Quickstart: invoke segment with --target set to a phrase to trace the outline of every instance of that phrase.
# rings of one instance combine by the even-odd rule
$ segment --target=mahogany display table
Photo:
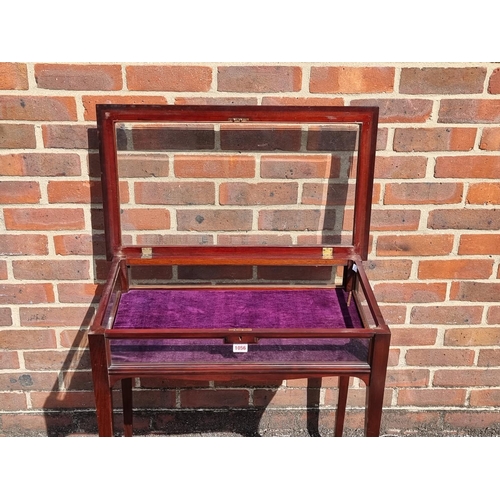
[[[381,314],[363,267],[368,251],[378,108],[358,107],[97,105],[107,254],[111,267],[97,311],[89,331],[89,340],[99,431],[100,436],[113,436],[112,388],[118,380],[122,386],[125,435],[132,435],[132,382],[133,378],[162,377],[172,380],[204,380],[227,381],[233,379],[253,381],[339,376],[339,398],[336,413],[335,435],[342,436],[349,377],[359,377],[366,385],[365,436],[379,435],[390,337],[390,332]],[[223,135],[225,123],[243,124],[237,144],[238,154],[245,150],[245,135],[254,125],[270,126],[273,133],[285,125],[307,137],[294,150],[294,155],[313,147],[308,137],[322,125],[350,125],[356,131],[355,152],[350,154],[355,166],[354,196],[351,235],[348,243],[312,245],[257,246],[237,245],[147,245],[134,243],[133,237],[124,233],[123,198],[120,193],[120,124],[132,124],[130,136],[135,133],[134,125],[153,124],[149,130],[158,136],[159,124],[170,126],[199,125],[202,130],[213,130],[222,137],[201,148],[221,152],[228,140]],[[318,284],[270,282],[199,283],[189,284],[174,280],[137,285],[132,278],[135,268],[159,269],[166,266],[252,266],[256,268],[285,266],[334,267],[340,269],[340,282]],[[252,149],[260,149],[269,136],[260,134]],[[167,175],[163,182],[173,182]]]

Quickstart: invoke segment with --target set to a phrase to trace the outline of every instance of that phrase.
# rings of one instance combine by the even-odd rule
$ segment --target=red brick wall
[[[93,399],[85,331],[91,317],[107,267],[104,260],[95,131],[95,103],[172,103],[378,105],[381,112],[376,170],[376,192],[368,270],[393,335],[383,427],[383,432],[423,432],[460,433],[472,428],[493,432],[500,427],[500,210],[500,65],[491,63],[415,64],[180,64],[46,64],[0,63],[0,255],[0,418],[0,434],[94,432]],[[296,432],[305,427],[306,381],[291,381],[269,388],[253,388],[237,382],[219,388],[211,383],[174,387],[159,381],[145,380],[137,390],[138,428],[160,428],[175,419],[181,409],[219,407],[250,408],[263,413],[265,425],[280,432]],[[317,395],[322,406],[321,425],[331,430],[329,415],[335,407],[336,379],[325,379]],[[354,380],[350,403],[354,408],[346,424],[354,428],[361,425],[363,388]],[[194,179],[191,194],[207,195],[202,185],[215,173],[199,175],[180,163],[177,175]],[[145,410],[159,405],[178,412],[154,414]],[[241,162],[238,176],[245,178],[254,167]],[[169,213],[155,214],[166,227],[170,224]],[[150,390],[162,385],[162,392]]]

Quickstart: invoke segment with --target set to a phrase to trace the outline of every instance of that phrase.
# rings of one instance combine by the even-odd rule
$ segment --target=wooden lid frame
[[[96,108],[101,169],[103,189],[103,202],[107,259],[111,260],[116,256],[121,256],[127,248],[134,255],[142,250],[123,246],[120,217],[119,183],[116,134],[115,129],[116,122],[162,122],[174,124],[191,123],[230,123],[235,122],[256,123],[262,122],[282,124],[359,124],[359,138],[356,174],[356,182],[354,206],[352,246],[347,246],[347,253],[359,256],[362,260],[366,260],[368,252],[373,182],[378,120],[378,107],[294,106],[240,106],[156,105],[118,105],[98,104]]]

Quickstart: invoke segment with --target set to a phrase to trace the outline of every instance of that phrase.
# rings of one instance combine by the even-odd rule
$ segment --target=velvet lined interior
[[[330,289],[313,288],[288,290],[258,289],[225,290],[215,289],[135,289],[122,295],[114,323],[114,329],[152,329],[169,328],[206,329],[261,328],[270,329],[357,328],[363,326],[353,300],[348,308],[345,292],[341,289]],[[367,361],[368,340],[343,338],[311,339],[305,337],[293,339],[261,339],[258,344],[249,344],[247,353],[233,353],[232,346],[224,343],[223,339],[178,339],[112,340],[110,344],[113,363],[201,362],[205,363],[244,362],[312,362]]]
[[[263,290],[259,289],[224,290],[206,289],[134,289],[122,295],[114,323],[114,328],[140,329],[179,328],[204,328],[209,329],[222,328],[349,328],[362,326],[353,300],[348,308],[346,293],[340,288],[322,289]]]

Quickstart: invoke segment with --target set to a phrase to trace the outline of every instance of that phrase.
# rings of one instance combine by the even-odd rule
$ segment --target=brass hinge
[[[325,259],[333,259],[333,248],[325,247],[323,247],[322,250],[322,258]]]
[[[143,247],[141,250],[141,258],[144,259],[151,259],[152,257],[152,247]]]

